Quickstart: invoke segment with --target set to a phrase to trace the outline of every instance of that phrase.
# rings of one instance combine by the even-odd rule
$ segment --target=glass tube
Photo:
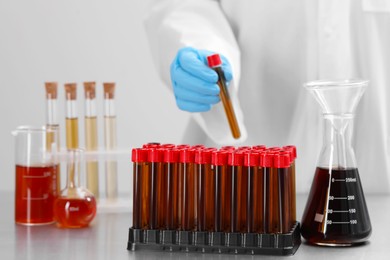
[[[104,91],[104,131],[105,149],[108,151],[117,149],[116,122],[116,115],[114,98],[115,90],[115,83],[103,83]],[[109,199],[116,199],[118,194],[117,185],[117,161],[113,160],[107,160],[105,165],[106,173],[106,197]]]
[[[97,122],[96,101],[96,97],[95,82],[84,82],[85,102],[85,141],[86,151],[98,151],[98,143]],[[93,193],[97,200],[99,196],[99,183],[98,164],[98,160],[89,160],[86,165],[87,175],[87,189]]]

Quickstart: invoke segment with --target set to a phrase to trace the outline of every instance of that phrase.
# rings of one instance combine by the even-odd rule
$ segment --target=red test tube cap
[[[169,163],[175,163],[179,162],[180,156],[180,151],[177,149],[167,149],[165,150],[164,151],[164,162]]]
[[[188,149],[181,149],[180,152],[180,162],[183,163],[193,163],[195,160],[195,151],[196,150],[187,148]]]
[[[260,165],[260,161],[259,156],[261,155],[257,152],[251,152],[249,151],[245,153],[244,165],[247,166],[253,167],[254,166],[258,166]]]
[[[214,55],[207,56],[207,58],[208,66],[212,68],[217,67],[222,65],[222,62],[219,54],[212,54]]]
[[[274,154],[267,151],[264,151],[260,153],[260,166],[263,167],[272,167],[273,165],[273,160]]]
[[[289,146],[284,146],[283,148],[291,151],[292,153],[293,160],[295,160],[297,157],[297,151],[296,146],[292,145],[287,145]]]
[[[279,154],[275,154],[274,157],[274,163],[273,163],[275,168],[289,168],[290,166],[290,158],[289,154],[285,153],[281,153]]]
[[[142,148],[136,148],[132,149],[132,162],[146,162],[147,160],[147,154],[148,156],[147,150],[146,150]]]
[[[212,163],[215,165],[227,165],[228,159],[228,154],[230,154],[226,151],[214,151],[212,155]]]
[[[244,164],[244,153],[241,151],[233,151],[228,153],[228,165],[235,166],[243,166]]]
[[[151,162],[163,162],[164,157],[164,153],[165,149],[157,148],[159,149],[151,148],[149,149],[148,150],[148,161]]]

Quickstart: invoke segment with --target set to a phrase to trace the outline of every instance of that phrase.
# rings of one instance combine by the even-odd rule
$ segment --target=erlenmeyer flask
[[[302,220],[302,235],[309,243],[330,246],[348,246],[366,241],[371,233],[371,224],[359,175],[352,143],[354,111],[369,82],[362,80],[348,80],[344,81],[315,81],[304,85],[313,94],[322,107],[324,122],[324,131],[323,146],[317,163],[317,167],[311,189]]]

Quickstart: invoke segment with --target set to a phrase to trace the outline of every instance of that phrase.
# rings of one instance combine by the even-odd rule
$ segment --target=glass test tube
[[[197,181],[195,178],[194,165],[195,153],[195,149],[182,149],[180,152],[180,166],[179,170],[181,198],[181,225],[180,230],[192,231],[196,230],[196,225],[197,211],[195,202],[196,194]]]
[[[75,149],[79,148],[78,129],[78,122],[77,105],[76,101],[77,97],[77,83],[65,83],[66,105],[66,145],[68,150]],[[74,182],[74,175],[72,171],[68,176],[70,182]]]
[[[247,232],[247,220],[248,212],[247,208],[248,175],[248,167],[244,165],[244,152],[240,151],[235,151],[237,152],[229,153],[228,159],[228,165],[232,167],[232,178],[233,182],[232,185],[233,189],[232,208],[232,232],[239,232],[243,233]]]
[[[205,148],[207,149],[197,150],[195,154],[195,167],[198,174],[197,178],[198,182],[197,197],[197,230],[202,231],[207,231],[211,232],[214,231],[215,219],[215,174],[213,170],[212,161],[212,153],[217,150],[214,148]]]
[[[254,152],[247,154],[244,162],[248,163],[249,169],[249,190],[248,223],[248,232],[253,233],[264,233],[265,220],[264,216],[265,212],[265,205],[264,200],[265,196],[264,175],[263,168],[259,165],[261,165],[260,154],[259,155],[260,149]]]
[[[139,181],[141,185],[140,190],[140,203],[139,201],[140,209],[140,225],[141,229],[151,229],[151,222],[153,210],[152,209],[151,202],[153,197],[152,194],[152,188],[153,182],[152,169],[151,171],[152,166],[149,157],[149,151],[152,149],[146,148],[142,148],[146,154],[146,161],[141,169]]]
[[[166,203],[166,192],[167,182],[166,175],[163,174],[163,169],[164,149],[158,148],[156,149],[149,149],[148,158],[149,163],[150,161],[150,168],[149,168],[151,179],[151,189],[152,195],[150,199],[150,216],[151,218],[150,223],[151,229],[160,229],[164,228],[165,224],[164,217],[165,219]]]
[[[141,222],[141,218],[142,210],[141,212],[142,204],[143,200],[141,199],[142,193],[141,188],[142,190],[142,180],[143,174],[145,170],[145,164],[147,160],[147,153],[145,149],[137,148],[132,150],[133,173],[133,228],[139,229],[142,227]]]
[[[56,144],[56,148],[59,153],[60,149],[60,131],[58,115],[58,100],[57,96],[58,90],[58,86],[57,82],[45,82],[46,98],[46,128],[52,131],[47,131],[46,142],[46,148],[50,151],[52,147],[51,147],[54,142]],[[56,172],[53,176],[53,180],[56,184],[55,192],[54,196],[59,195],[61,185],[60,170],[60,164],[58,163],[56,168]]]
[[[261,160],[260,158],[261,167],[263,168],[264,178],[264,195],[265,193],[264,202],[264,232],[267,233],[271,233],[272,229],[272,225],[271,222],[273,215],[271,210],[272,210],[273,203],[271,191],[272,191],[271,184],[271,171],[273,164],[273,154],[272,154],[267,151],[264,151],[260,153]]]
[[[98,143],[97,122],[96,99],[96,95],[95,82],[84,82],[85,102],[85,146],[87,151],[98,151]],[[95,198],[98,199],[99,195],[99,187],[98,160],[88,160],[86,165],[87,175],[87,189],[94,194]]]
[[[165,225],[165,229],[172,230],[177,230],[179,227],[179,199],[178,195],[179,189],[179,166],[180,150],[173,148],[171,149],[166,149],[164,152],[164,171],[167,176],[168,184],[166,190],[167,193],[166,204],[167,209],[165,213],[166,218]]]
[[[115,150],[117,145],[116,128],[116,114],[114,100],[115,87],[115,83],[103,83],[104,91],[104,133],[105,147],[107,151]],[[116,199],[118,191],[117,190],[117,162],[113,160],[108,160],[105,165],[106,171],[106,197],[109,199]]]
[[[274,155],[274,165],[277,170],[278,178],[279,201],[280,227],[280,233],[288,233],[290,230],[290,219],[291,221],[290,214],[291,213],[290,206],[290,196],[291,194],[289,181],[290,181],[289,169],[290,165],[290,156],[288,152],[282,152]]]
[[[77,97],[77,87],[76,83],[67,83],[66,85],[65,83],[66,105],[66,143],[67,149],[76,149],[79,147],[78,130],[78,120],[77,105],[76,101]]]
[[[231,232],[231,222],[232,190],[232,167],[227,165],[228,159],[228,151],[218,151],[213,154],[213,163],[215,168],[216,180],[216,211],[215,216],[216,220],[215,227],[215,231],[220,232]]]
[[[241,135],[238,123],[229,94],[226,84],[226,80],[222,68],[222,62],[220,58],[219,54],[214,54],[207,57],[208,65],[214,70],[215,70],[218,75],[218,81],[217,83],[220,89],[220,97],[223,104],[228,121],[232,134],[235,139],[238,139]]]
[[[295,177],[296,179],[295,166],[295,162],[297,155],[296,146],[292,145],[288,146],[283,147],[283,148],[290,152],[290,158],[291,164],[289,169],[290,189],[291,193],[290,198],[290,206],[291,204],[290,210],[291,210],[290,214],[291,220],[290,218],[291,224],[292,225],[294,225],[296,221],[296,182]]]

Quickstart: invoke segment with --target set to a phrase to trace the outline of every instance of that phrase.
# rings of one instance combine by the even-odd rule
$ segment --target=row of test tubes
[[[96,91],[96,82],[83,82],[84,90],[85,102],[85,150],[90,153],[95,153],[99,150],[98,141],[97,112]],[[66,149],[75,149],[80,148],[79,141],[79,117],[77,109],[77,83],[65,83],[64,86],[66,103],[65,101],[66,145]],[[115,90],[115,83],[103,82],[104,98],[104,136],[105,150],[110,151],[115,150],[117,145],[116,128],[116,115],[114,98]],[[58,132],[58,139],[60,135],[58,111],[58,82],[45,82],[46,98],[46,119],[47,127]],[[106,190],[106,198],[111,199],[116,199],[118,194],[117,187],[117,162],[113,160],[105,162]],[[87,188],[93,193],[96,198],[99,198],[99,174],[98,161],[97,160],[89,160],[86,164],[87,176]],[[57,139],[58,148],[60,149],[59,142]]]
[[[145,230],[163,230],[256,233],[289,233],[296,223],[295,170],[296,146],[291,146],[267,148],[263,145],[248,147],[237,147],[227,146],[219,149],[206,147],[202,145],[197,146],[150,143],[140,148],[133,149],[132,154],[134,186],[133,203],[133,228]]]

